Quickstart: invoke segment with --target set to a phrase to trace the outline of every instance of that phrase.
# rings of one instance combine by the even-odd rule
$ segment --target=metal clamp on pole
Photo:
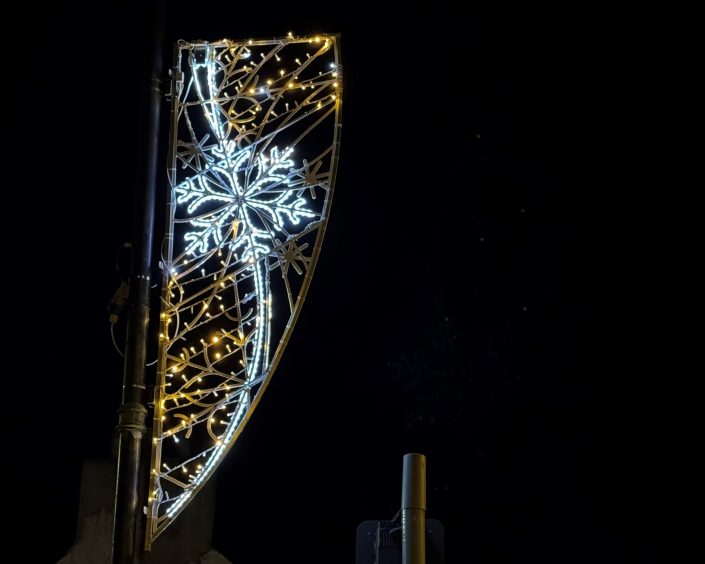
[[[426,459],[424,455],[415,453],[404,454],[403,463],[402,496],[401,507],[402,533],[402,564],[426,564],[425,540],[426,528],[425,518],[426,506]]]

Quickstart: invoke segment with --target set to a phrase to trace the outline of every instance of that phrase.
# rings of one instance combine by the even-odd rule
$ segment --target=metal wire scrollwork
[[[215,470],[248,421],[280,359],[307,292],[328,219],[339,147],[341,76],[336,36],[320,36],[261,40],[178,43],[172,73],[172,92],[168,221],[162,260],[164,275],[161,311],[158,375],[155,398],[146,548],[176,517]]]

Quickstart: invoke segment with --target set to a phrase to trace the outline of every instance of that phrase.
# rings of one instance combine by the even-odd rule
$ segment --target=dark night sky
[[[296,3],[287,8],[232,4],[216,17],[197,3],[171,2],[170,37],[216,39],[341,31],[345,82],[342,151],[331,222],[309,297],[285,357],[249,426],[219,472],[218,520],[214,544],[234,562],[353,563],[355,526],[362,520],[391,518],[398,508],[402,453],[419,450],[428,456],[429,515],[445,522],[448,563],[647,563],[661,561],[670,549],[663,524],[671,502],[666,477],[675,450],[664,428],[676,407],[666,388],[670,340],[661,333],[671,304],[661,299],[669,264],[667,244],[659,242],[665,222],[651,216],[642,187],[657,165],[635,147],[660,138],[642,111],[651,102],[632,96],[650,64],[658,64],[658,48],[638,34],[635,20],[613,14],[491,11],[472,6],[462,15],[442,2],[378,11],[379,3]],[[72,545],[82,459],[108,457],[123,369],[110,341],[106,306],[118,284],[113,257],[130,235],[135,168],[143,17],[138,3],[105,2],[90,12],[79,6],[54,6],[16,20],[30,44],[4,47],[19,80],[12,82],[17,101],[10,114],[17,154],[8,166],[18,209],[9,208],[10,257],[19,267],[2,282],[10,291],[3,318],[11,319],[21,482],[31,501],[20,509],[19,517],[33,520],[44,532],[33,561],[54,562]]]

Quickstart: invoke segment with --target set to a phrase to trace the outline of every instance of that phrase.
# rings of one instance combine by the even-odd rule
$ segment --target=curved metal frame
[[[145,545],[148,550],[155,538],[168,527],[213,473],[247,423],[266,388],[286,346],[309,287],[328,220],[339,149],[342,80],[337,37],[324,35],[296,38],[291,35],[282,39],[180,43],[176,46],[172,83],[169,195],[162,264],[164,274],[161,313],[158,374],[155,390],[152,450]],[[269,344],[279,339],[273,356]]]

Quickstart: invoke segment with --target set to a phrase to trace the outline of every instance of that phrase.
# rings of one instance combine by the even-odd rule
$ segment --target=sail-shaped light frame
[[[342,79],[337,36],[288,37],[278,39],[177,43],[172,78],[167,225],[162,252],[163,285],[147,514],[146,549],[169,526],[210,477],[242,431],[263,394],[282,355],[305,298],[321,246],[329,215],[339,150]]]

